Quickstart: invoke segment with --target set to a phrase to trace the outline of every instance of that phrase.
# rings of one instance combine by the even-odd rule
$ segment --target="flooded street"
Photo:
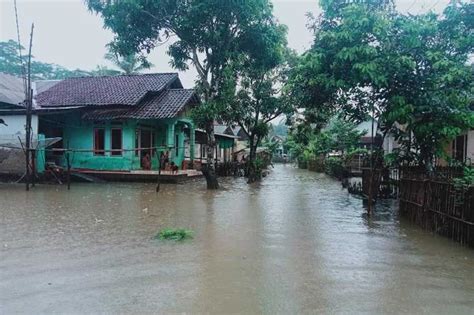
[[[210,313],[214,314],[383,313],[472,314],[474,307],[474,250],[465,248],[449,240],[432,235],[398,217],[395,203],[379,204],[374,218],[366,218],[360,201],[342,190],[340,183],[324,175],[296,169],[291,166],[278,165],[260,185],[248,186],[243,179],[222,179],[223,190],[215,192],[206,192],[204,180],[180,185],[162,185],[160,193],[156,194],[154,184],[121,183],[99,184],[73,184],[71,192],[63,186],[41,185],[26,193],[23,186],[0,184],[1,241],[0,278],[0,314],[21,313]],[[195,238],[181,243],[153,239],[157,231],[166,227],[181,227],[194,230]]]

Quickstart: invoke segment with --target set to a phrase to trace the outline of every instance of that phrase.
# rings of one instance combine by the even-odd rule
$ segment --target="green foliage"
[[[474,127],[474,114],[469,108],[474,90],[473,70],[469,57],[472,56],[474,43],[472,16],[474,4],[462,1],[452,1],[441,16],[431,13],[419,15],[404,15],[395,11],[391,1],[380,0],[347,2],[340,0],[323,0],[321,4],[325,12],[314,23],[315,40],[312,48],[301,57],[298,64],[291,73],[288,86],[291,94],[304,108],[304,123],[322,125],[336,111],[355,119],[364,119],[369,113],[375,116],[383,133],[392,132],[403,145],[397,156],[388,157],[392,162],[415,161],[430,167],[435,156],[441,156],[446,143],[461,132]]]
[[[330,157],[325,160],[325,165],[326,173],[331,176],[338,178],[343,178],[345,174],[345,170],[343,161],[341,158],[335,157]]]
[[[154,66],[152,63],[148,62],[146,58],[135,53],[128,53],[124,55],[120,55],[116,50],[115,52],[113,46],[109,46],[109,51],[105,54],[104,58],[112,62],[116,67],[120,69],[119,72],[121,74],[136,74],[146,69],[148,69]]]
[[[453,179],[453,182],[454,188],[456,192],[456,204],[460,205],[464,203],[465,198],[464,200],[466,194],[471,187],[474,186],[474,167],[465,166],[464,168],[463,166],[463,176],[458,178]]]
[[[350,163],[353,158],[359,156],[366,158],[369,156],[370,152],[370,151],[364,148],[354,148],[356,149],[352,149],[343,157],[344,159],[344,163]]]
[[[240,124],[240,119],[230,119],[223,115],[238,116],[245,120],[247,115],[240,116],[241,112],[238,108],[235,113],[228,114],[229,106],[253,103],[254,99],[265,99],[269,107],[277,100],[271,91],[272,87],[265,80],[257,87],[253,81],[256,76],[276,67],[284,50],[286,28],[278,23],[272,13],[273,8],[269,0],[237,1],[207,0],[194,1],[182,0],[173,1],[165,0],[106,1],[98,0],[87,0],[89,9],[101,15],[104,21],[104,25],[116,34],[112,45],[116,51],[123,55],[134,53],[148,54],[153,48],[172,37],[175,41],[169,46],[168,53],[171,59],[170,63],[175,69],[186,70],[191,64],[197,72],[196,90],[200,95],[203,102],[194,110],[193,117],[198,127],[205,129],[208,135],[208,157],[207,169],[204,173],[209,187],[218,187],[214,174],[213,154],[215,146],[215,138],[212,131],[214,122],[219,119]],[[267,123],[258,118],[250,128],[261,136],[265,130],[260,126]],[[242,92],[236,92],[239,81],[242,82]],[[254,142],[258,145],[258,139]]]
[[[275,154],[280,145],[280,142],[278,141],[273,140],[270,138],[266,137],[262,143],[262,146],[266,148],[272,155]]]
[[[144,59],[133,54],[122,57],[112,51],[105,55],[105,58],[113,62],[120,70],[116,70],[101,66],[97,66],[93,71],[87,71],[78,69],[74,70],[70,70],[58,65],[36,61],[32,55],[31,72],[32,80],[58,80],[72,77],[95,76],[111,76],[123,74],[130,74],[135,73],[153,66]],[[0,72],[6,73],[19,77],[23,75],[17,42],[10,40],[6,42],[0,42]],[[24,63],[28,59],[25,55],[24,47],[21,47]]]
[[[321,156],[325,156],[331,152],[337,152],[345,157],[349,152],[357,152],[357,147],[361,137],[366,133],[356,130],[356,124],[352,122],[336,117],[330,120],[326,127],[321,130],[313,129],[305,125],[301,125],[297,128],[293,129],[288,138],[285,145],[289,147],[290,152],[296,157],[307,161]]]
[[[187,239],[193,238],[193,233],[191,230],[172,228],[166,228],[162,230],[154,237],[157,239],[166,240],[170,240],[181,241]]]
[[[262,176],[262,173],[264,169],[267,166],[265,162],[262,158],[258,157],[257,156],[253,162],[249,161],[249,163],[253,163],[254,164],[253,167],[255,172],[254,176],[256,176],[259,180]]]
[[[469,56],[473,51],[472,22],[467,22],[466,17],[467,11],[473,9],[474,5],[452,2],[441,17],[432,13],[416,16],[397,16],[387,49],[387,55],[390,90],[388,96],[387,108],[382,117],[388,127],[396,122],[405,125],[404,132],[398,132],[398,140],[407,146],[405,152],[416,151],[419,155],[419,162],[430,168],[434,158],[443,155],[445,144],[465,130],[474,127],[474,115],[469,108],[474,87],[472,66],[468,66]]]
[[[284,138],[286,138],[288,134],[288,125],[286,124],[286,120],[282,120],[277,124],[272,126],[270,133],[271,136],[278,136]]]
[[[31,76],[33,80],[52,79],[63,79],[69,77],[86,76],[91,74],[89,72],[77,69],[75,70],[69,70],[59,65],[41,62],[34,59],[32,55],[31,70]],[[18,50],[18,44],[15,40],[10,40],[5,42],[0,42],[0,72],[1,72],[17,76],[23,76],[22,64]],[[21,46],[23,61],[26,62],[28,57],[23,46]]]
[[[184,71],[192,64],[197,71],[199,77],[197,83],[204,101],[215,100],[223,93],[222,88],[228,78],[226,74],[230,65],[243,57],[252,60],[262,60],[264,56],[273,53],[271,45],[274,36],[278,36],[276,29],[278,25],[272,14],[272,6],[267,0],[249,1],[225,1],[213,0],[191,1],[181,0],[177,1],[159,0],[113,1],[87,0],[89,9],[101,15],[105,26],[113,31],[116,35],[112,45],[117,52],[125,55],[131,52],[142,53],[148,53],[159,44],[173,36],[175,40],[170,46],[168,52],[173,67]]]

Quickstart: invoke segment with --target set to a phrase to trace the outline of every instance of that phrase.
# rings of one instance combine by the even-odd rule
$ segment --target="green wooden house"
[[[129,171],[142,169],[143,155],[150,154],[152,162],[152,169],[158,169],[159,153],[169,151],[170,160],[181,168],[187,161],[192,162],[194,158],[195,127],[189,116],[190,109],[199,104],[199,99],[193,90],[184,89],[176,73],[153,74],[72,78],[60,81],[35,96],[35,110],[39,116],[39,132],[47,138],[59,137],[63,138],[45,153],[46,161],[66,167],[65,149],[71,149],[69,157],[71,168],[79,170]]]

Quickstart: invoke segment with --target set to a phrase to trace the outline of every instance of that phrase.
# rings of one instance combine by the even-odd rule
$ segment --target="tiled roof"
[[[169,89],[158,95],[147,98],[136,108],[135,108],[129,113],[130,117],[139,119],[146,118],[171,118],[176,117],[181,110],[186,106],[193,97],[197,99],[193,90],[189,89]]]
[[[197,103],[198,99],[193,90],[187,89],[168,89],[159,94],[154,94],[146,96],[140,104],[131,108],[98,109],[86,112],[82,117],[83,119],[90,120],[102,120],[125,119],[129,118],[136,119],[158,119],[171,118],[175,117],[184,109],[186,105],[193,103]]]
[[[158,74],[148,74],[94,77],[69,78],[59,82],[50,88],[36,96],[36,102],[38,106],[45,107],[82,106],[101,105],[136,105],[148,92],[153,91],[158,92],[179,78],[176,73],[160,73]]]

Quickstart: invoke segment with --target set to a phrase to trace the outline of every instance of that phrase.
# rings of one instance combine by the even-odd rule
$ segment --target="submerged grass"
[[[155,236],[155,239],[166,240],[170,240],[181,241],[187,239],[193,238],[193,231],[180,228],[166,228],[162,230]]]

